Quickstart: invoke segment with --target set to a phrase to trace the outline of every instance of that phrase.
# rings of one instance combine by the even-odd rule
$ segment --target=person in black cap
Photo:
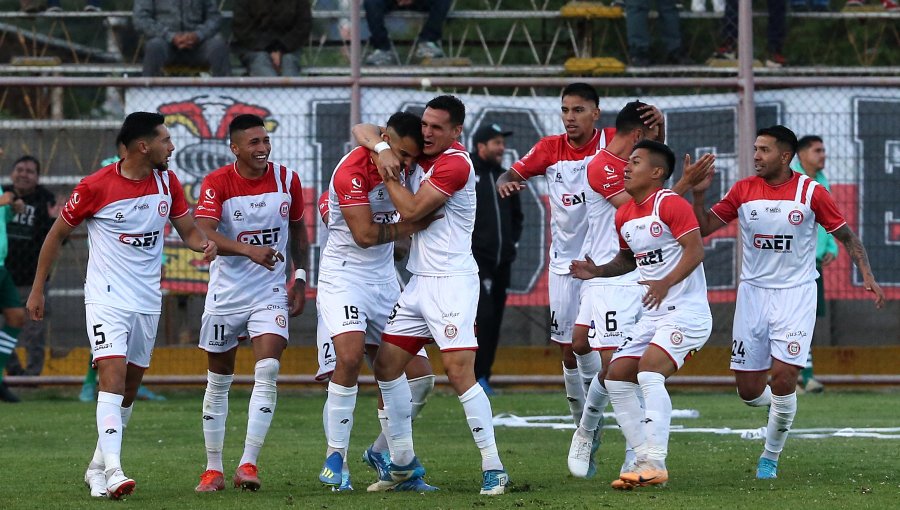
[[[476,176],[476,216],[472,242],[472,251],[479,268],[480,294],[476,319],[478,343],[475,365],[475,376],[488,395],[494,394],[489,380],[499,338],[500,329],[511,278],[511,266],[516,257],[517,247],[523,228],[523,216],[519,195],[502,198],[498,196],[495,185],[497,178],[506,171],[501,165],[505,147],[505,137],[512,135],[512,131],[504,131],[498,124],[484,124],[474,134],[471,140],[476,150],[470,153]]]

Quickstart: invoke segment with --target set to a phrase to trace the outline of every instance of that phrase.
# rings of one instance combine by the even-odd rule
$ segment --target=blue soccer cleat
[[[757,469],[756,478],[761,480],[766,479],[777,479],[777,467],[778,463],[777,461],[761,457],[758,462]]]
[[[363,462],[376,471],[380,479],[382,473],[386,471],[389,460],[389,454],[386,452],[375,452],[372,445],[363,452],[362,457]]]
[[[483,472],[483,482],[480,494],[485,495],[500,495],[506,493],[509,483],[509,478],[507,473],[503,470],[488,470]]]
[[[334,452],[326,458],[321,471],[319,475],[319,479],[323,484],[335,487],[340,487],[342,480],[342,474],[343,458],[339,452]]]
[[[410,463],[404,466],[398,466],[392,462],[388,463],[385,471],[379,474],[379,479],[367,488],[367,492],[377,492],[393,490],[398,484],[414,478],[424,478],[425,470],[416,456]]]
[[[437,487],[430,485],[424,481],[424,479],[420,477],[415,477],[398,484],[392,489],[395,492],[415,492],[419,493],[434,492],[440,490]]]
[[[341,482],[339,486],[332,486],[331,489],[334,492],[346,492],[353,491],[353,489],[351,481],[351,477],[349,471],[343,471],[341,474]]]

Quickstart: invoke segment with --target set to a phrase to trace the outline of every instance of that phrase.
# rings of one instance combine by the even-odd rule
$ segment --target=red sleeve
[[[172,171],[168,171],[169,181],[169,186],[171,190],[172,201],[172,205],[170,209],[170,218],[179,218],[189,213],[190,209],[185,197],[183,188],[176,175]]]
[[[823,226],[829,234],[846,224],[846,222],[836,204],[830,192],[824,188],[824,186],[819,185],[814,188],[810,205],[810,207],[814,213],[816,222]]]
[[[624,191],[624,172],[625,162],[605,152],[599,152],[598,156],[592,159],[587,168],[588,183],[595,192],[607,199]]]
[[[432,186],[445,195],[450,196],[457,191],[464,188],[469,178],[471,167],[467,159],[461,155],[450,155],[442,157],[435,163],[430,176],[427,180]]]
[[[303,220],[305,204],[299,175],[289,169],[288,171],[293,173],[290,185],[290,189],[291,203],[289,215],[289,221],[294,222]]]
[[[669,228],[674,238],[678,239],[691,231],[699,229],[699,225],[690,203],[682,197],[677,195],[669,195],[662,199],[659,205],[659,212],[660,218]]]
[[[617,236],[618,236],[620,249],[625,250],[630,250],[629,246],[621,234],[621,230],[624,224],[627,220],[626,215],[632,206],[631,203],[627,203],[616,210],[615,219],[615,225]]]
[[[325,190],[320,196],[317,202],[317,205],[319,213],[323,222],[325,222],[329,211],[329,191]]]
[[[201,217],[210,218],[219,221],[221,220],[222,208],[224,191],[221,186],[217,186],[216,174],[211,174],[204,178],[202,182],[197,206],[195,207],[194,214],[195,218]]]
[[[711,212],[726,224],[738,217],[738,210],[742,202],[742,182],[736,183],[722,199],[711,208]]]
[[[548,168],[552,163],[548,143],[542,139],[524,156],[518,161],[512,165],[511,169],[517,173],[524,179],[528,179],[532,177],[545,174]]]
[[[75,188],[65,205],[61,213],[62,217],[70,226],[75,227],[82,223],[86,219],[92,216],[96,211],[95,198],[88,185],[83,178]]]
[[[340,207],[348,207],[364,205],[370,205],[368,194],[370,190],[365,168],[354,165],[352,166],[342,166],[337,169],[333,180],[333,184],[335,192],[338,198],[338,203]]]

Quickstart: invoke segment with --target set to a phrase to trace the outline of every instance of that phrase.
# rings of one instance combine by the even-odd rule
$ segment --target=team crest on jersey
[[[787,349],[788,354],[792,356],[796,356],[800,353],[801,347],[798,341],[793,341],[788,344]]]
[[[671,333],[670,338],[670,342],[674,345],[680,345],[683,341],[683,335],[680,331],[675,331]]]
[[[663,231],[662,225],[658,222],[655,221],[651,223],[650,228],[650,232],[651,236],[655,237],[659,237],[662,235]]]
[[[276,325],[281,328],[287,327],[286,326],[286,319],[284,316],[280,314],[276,316],[275,321]]]
[[[285,218],[288,216],[289,206],[288,202],[286,201],[280,205],[279,210],[280,213],[283,218]]]
[[[788,214],[788,218],[789,222],[793,225],[798,225],[802,223],[804,218],[803,213],[799,210],[793,210]]]
[[[168,215],[169,211],[169,207],[168,202],[164,201],[161,201],[158,206],[158,212],[161,217],[165,217]]]
[[[451,324],[448,324],[445,328],[444,333],[446,338],[451,339],[455,338],[456,337],[458,333],[458,329],[455,325]]]

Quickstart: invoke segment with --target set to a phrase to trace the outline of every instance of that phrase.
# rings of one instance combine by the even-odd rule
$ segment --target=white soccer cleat
[[[573,436],[568,456],[568,468],[571,474],[578,478],[587,478],[589,473],[591,456],[593,445],[593,438],[591,434],[586,434],[580,426],[576,430]]]
[[[132,494],[135,488],[135,481],[127,477],[123,472],[121,468],[117,468],[109,471],[106,475],[106,482],[107,496],[111,499],[120,499],[125,496]]]
[[[99,498],[103,498],[107,497],[107,480],[103,469],[96,469],[88,468],[85,473],[84,478],[85,485],[89,487],[91,497]]]

